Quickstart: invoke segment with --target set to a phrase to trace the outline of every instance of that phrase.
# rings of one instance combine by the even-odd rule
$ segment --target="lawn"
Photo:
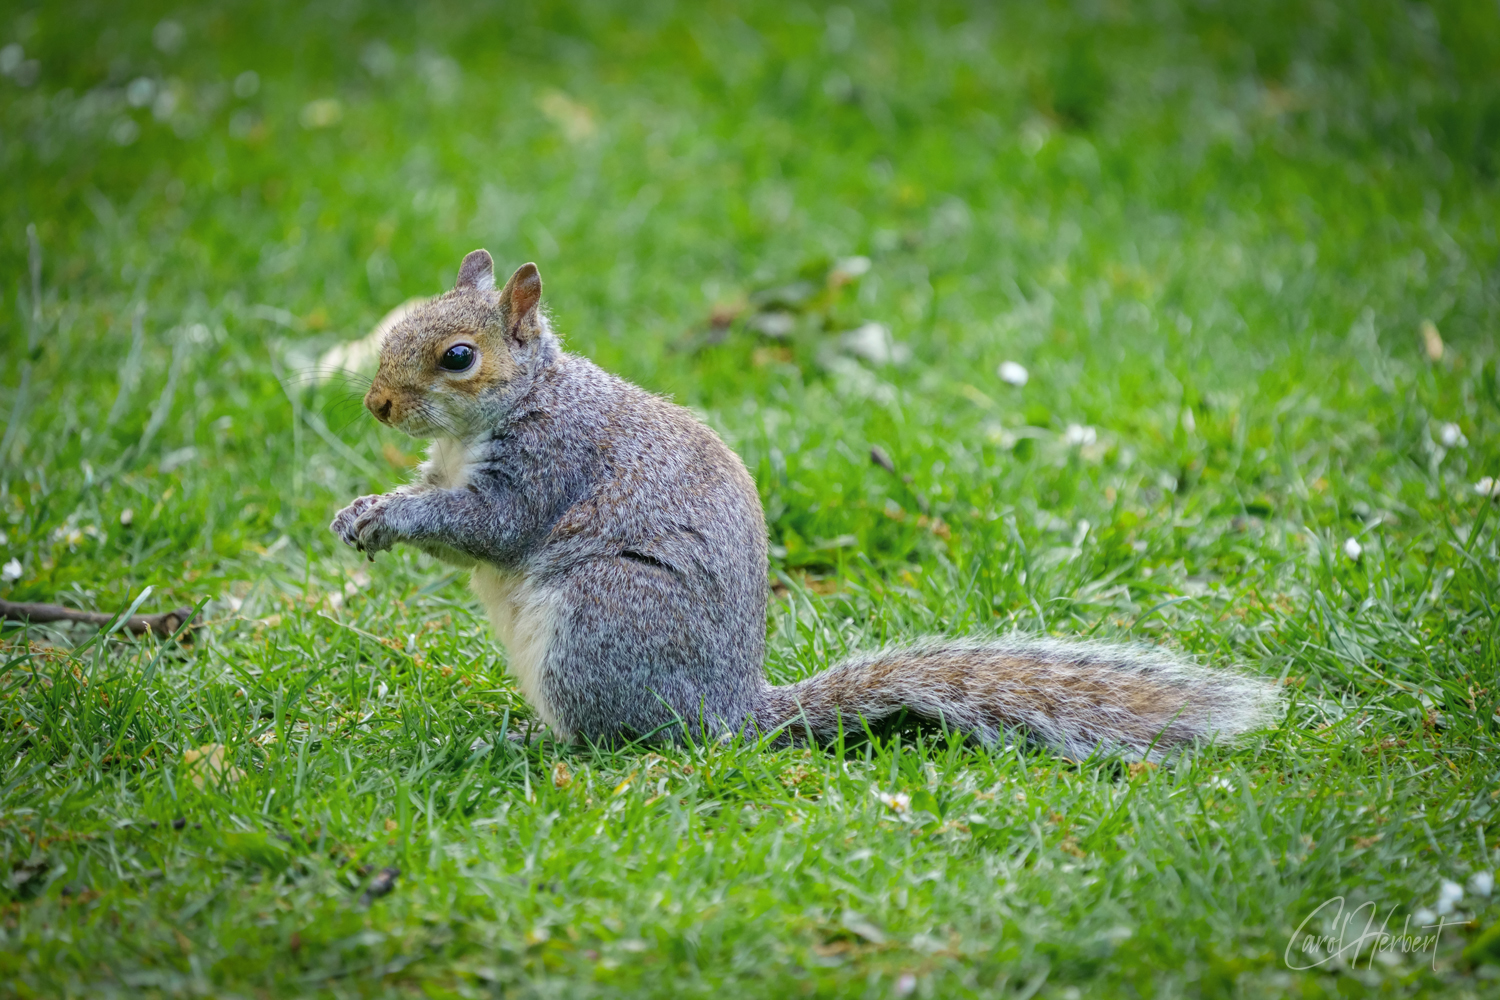
[[[21,3],[0,12],[0,598],[114,612],[202,605],[205,624],[180,642],[80,626],[7,626],[0,638],[0,996],[1213,997],[1498,996],[1500,698],[1500,345],[1500,21],[1493,2],[671,4]],[[1279,726],[1162,768],[966,744],[940,731],[898,726],[816,750],[732,745],[612,750],[515,742],[530,717],[459,573],[403,549],[364,563],[325,527],[348,499],[401,483],[422,450],[363,413],[357,375],[326,376],[325,351],[363,335],[394,305],[450,287],[463,253],[483,245],[504,271],[534,259],[567,347],[695,410],[746,460],[766,506],[772,545],[769,674],[793,681],[854,650],[926,634],[1046,633],[1158,644],[1280,683],[1289,707]]]

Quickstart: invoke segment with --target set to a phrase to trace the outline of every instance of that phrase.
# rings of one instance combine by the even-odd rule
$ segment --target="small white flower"
[[[899,814],[904,814],[910,810],[910,794],[900,792],[892,793],[876,792],[877,798],[884,804]]]
[[[1456,423],[1447,422],[1441,424],[1438,429],[1439,433],[1439,440],[1443,447],[1451,449],[1457,447],[1466,447],[1468,442],[1461,429]]]
[[[1067,426],[1064,435],[1064,439],[1067,444],[1074,446],[1085,446],[1094,444],[1097,440],[1097,432],[1093,427],[1072,423]]]
[[[840,335],[839,344],[842,349],[874,365],[902,364],[911,357],[910,347],[901,342],[894,340],[889,327],[877,322],[867,322],[858,328]]]
[[[1474,491],[1481,496],[1494,497],[1500,497],[1500,479],[1492,477],[1483,477],[1473,485]]]
[[[997,372],[1000,379],[1004,382],[1013,386],[1020,387],[1027,384],[1029,377],[1027,369],[1019,363],[1012,361],[1004,361],[999,365]]]
[[[840,259],[835,262],[833,273],[834,277],[846,280],[857,278],[869,272],[872,266],[872,262],[869,257],[858,255]]]
[[[1431,909],[1423,908],[1415,912],[1412,916],[1413,926],[1425,928],[1436,923],[1437,916]]]
[[[1344,554],[1351,560],[1356,561],[1360,560],[1363,550],[1361,543],[1356,539],[1351,537],[1344,542],[1343,549]]]
[[[126,507],[121,513],[119,517],[119,523],[123,526],[129,526],[133,523],[134,515],[133,509]]]
[[[1494,889],[1494,874],[1489,871],[1483,871],[1472,874],[1468,881],[1468,890],[1478,896],[1489,897]]]
[[[378,686],[376,692],[378,698],[384,699],[389,691],[386,682],[382,681]]]
[[[1457,905],[1464,898],[1464,890],[1458,883],[1448,880],[1443,880],[1440,885],[1438,898],[1435,908],[1437,915],[1442,916],[1452,913]]]
[[[749,328],[768,337],[779,339],[787,337],[795,329],[796,319],[793,313],[780,310],[775,310],[757,315],[748,321]]]
[[[909,996],[915,991],[917,984],[917,977],[912,972],[904,972],[897,978],[893,991],[895,996],[903,998]]]
[[[20,578],[23,572],[22,565],[18,558],[12,558],[4,564],[3,568],[0,568],[0,579],[7,583],[11,583]]]

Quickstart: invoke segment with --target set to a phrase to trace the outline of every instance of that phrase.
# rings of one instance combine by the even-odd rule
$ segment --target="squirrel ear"
[[[495,284],[492,258],[485,249],[477,249],[465,256],[459,271],[455,288],[460,289],[468,288],[486,291],[493,289]]]
[[[537,310],[542,291],[542,284],[537,267],[534,263],[526,263],[516,270],[504,287],[500,295],[502,307],[505,311],[506,333],[520,343],[527,343],[538,331]]]

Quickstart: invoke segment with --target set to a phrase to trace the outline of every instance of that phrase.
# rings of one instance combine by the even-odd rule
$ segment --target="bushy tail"
[[[834,739],[839,729],[858,731],[861,717],[872,724],[904,709],[916,717],[943,724],[992,745],[1016,730],[1077,760],[1097,751],[1120,751],[1157,761],[1194,742],[1230,739],[1268,723],[1279,709],[1279,695],[1272,683],[1228,670],[1209,669],[1157,649],[1078,641],[1011,638],[985,642],[933,640],[853,658],[796,684],[770,689],[765,711],[756,715],[762,730],[785,724],[790,738]]]

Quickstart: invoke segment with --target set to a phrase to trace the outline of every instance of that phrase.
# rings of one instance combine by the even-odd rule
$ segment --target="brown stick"
[[[80,611],[53,604],[12,602],[0,600],[0,618],[14,622],[43,623],[61,621],[85,623],[102,627],[114,621],[116,616],[103,613]],[[126,621],[124,627],[137,634],[151,631],[161,637],[169,637],[193,617],[193,608],[185,607],[162,613],[133,616]]]

